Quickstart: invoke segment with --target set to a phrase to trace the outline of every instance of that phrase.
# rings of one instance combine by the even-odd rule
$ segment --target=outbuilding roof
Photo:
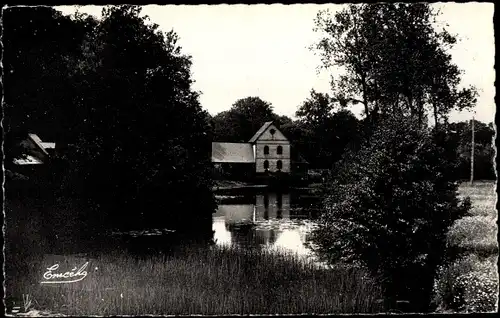
[[[212,142],[212,162],[217,163],[254,163],[255,161],[253,149],[252,144],[248,143],[236,143],[216,142]]]

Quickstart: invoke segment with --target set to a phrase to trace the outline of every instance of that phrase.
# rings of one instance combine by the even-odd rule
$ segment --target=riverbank
[[[244,314],[355,313],[373,312],[377,310],[377,299],[381,298],[379,287],[362,269],[351,267],[321,268],[290,253],[259,250],[246,250],[215,246],[210,249],[190,247],[169,255],[157,255],[144,258],[134,258],[124,254],[104,254],[90,261],[88,276],[78,283],[51,285],[34,285],[22,279],[17,282],[25,294],[29,294],[38,310],[47,310],[67,315],[184,315],[203,314],[207,315]]]

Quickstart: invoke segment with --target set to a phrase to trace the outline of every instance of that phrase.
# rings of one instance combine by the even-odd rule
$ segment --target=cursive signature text
[[[84,265],[79,268],[75,267],[70,271],[68,271],[63,273],[59,273],[55,272],[59,269],[59,264],[55,264],[47,268],[47,271],[43,275],[44,281],[40,282],[43,284],[71,283],[80,281],[84,279],[88,274],[85,270],[89,263],[87,261]]]

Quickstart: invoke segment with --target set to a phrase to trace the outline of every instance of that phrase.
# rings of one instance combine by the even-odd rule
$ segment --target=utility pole
[[[471,142],[471,169],[470,178],[470,182],[471,186],[473,184],[474,176],[474,149],[475,145],[474,134],[475,133],[474,128],[474,114],[471,121],[471,124],[472,137]]]

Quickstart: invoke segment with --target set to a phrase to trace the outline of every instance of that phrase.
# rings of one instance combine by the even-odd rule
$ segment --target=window
[[[277,169],[280,170],[282,169],[282,162],[283,161],[279,160],[277,162]]]
[[[264,153],[265,155],[269,154],[269,148],[270,147],[266,146],[264,148]]]
[[[270,161],[266,160],[264,162],[264,168],[265,170],[269,169],[269,162]]]
[[[275,129],[271,129],[270,131],[271,135],[274,135],[276,131]]]
[[[277,154],[280,155],[283,153],[283,149],[282,146],[278,146],[277,149]]]

